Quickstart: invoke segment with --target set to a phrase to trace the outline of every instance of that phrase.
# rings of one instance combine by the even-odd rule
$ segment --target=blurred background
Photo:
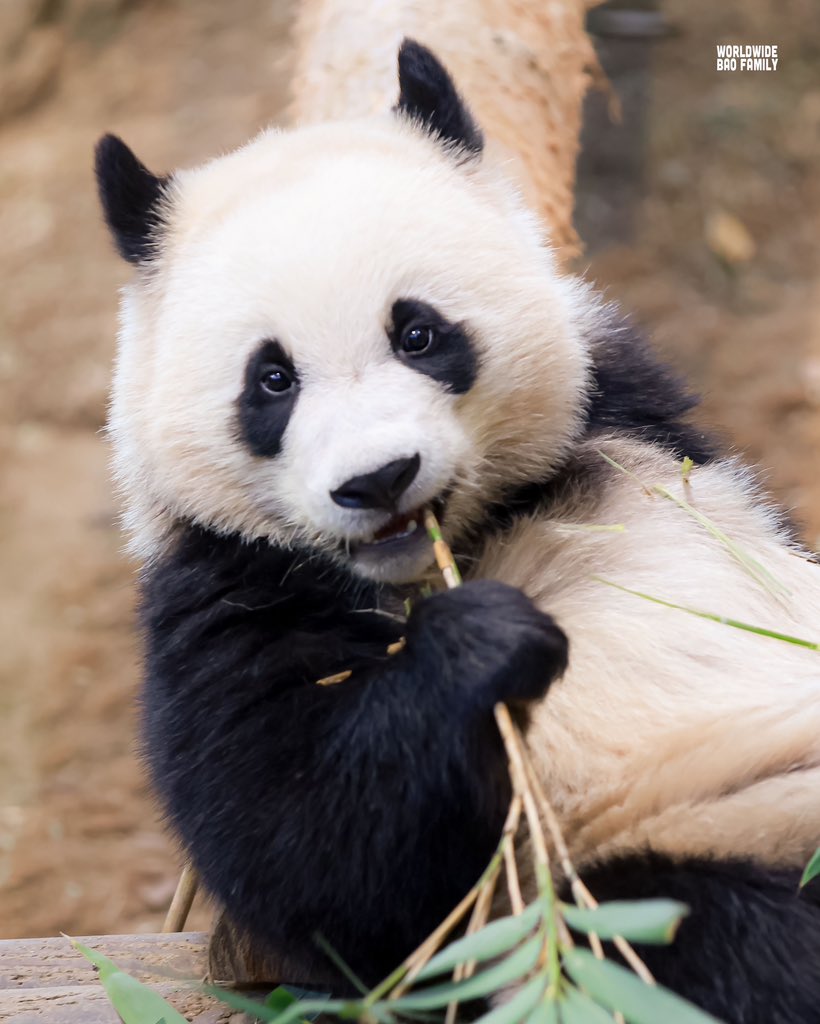
[[[292,56],[288,35],[294,0],[4,0],[0,16],[0,937],[158,930],[176,881],[179,857],[164,834],[138,769],[134,738],[138,648],[134,628],[133,568],[122,557],[102,428],[116,322],[116,290],[127,277],[100,223],[91,171],[93,142],[105,129],[119,132],[155,171],[197,161],[240,143],[284,111]],[[761,466],[768,486],[799,522],[809,546],[820,547],[820,11],[817,0],[669,0],[658,7],[633,0],[590,13],[590,28],[623,114],[614,124],[612,97],[599,92],[587,98],[575,218],[585,251],[575,264],[636,316],[663,352],[704,394],[704,415],[740,453]],[[774,73],[716,73],[716,42],[777,43],[781,61]]]

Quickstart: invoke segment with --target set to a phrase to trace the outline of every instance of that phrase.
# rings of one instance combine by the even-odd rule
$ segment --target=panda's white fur
[[[531,712],[527,739],[580,869],[650,851],[677,860],[751,861],[772,868],[800,869],[820,841],[820,653],[640,598],[617,587],[811,642],[819,639],[820,569],[788,535],[748,471],[734,458],[710,459],[683,477],[681,460],[669,448],[617,430],[584,434],[597,335],[610,329],[613,315],[585,283],[563,274],[503,169],[449,145],[406,118],[386,117],[264,133],[238,151],[174,176],[163,191],[160,237],[125,294],[109,429],[133,552],[149,565],[159,565],[173,552],[180,522],[220,534],[328,554],[342,568],[389,585],[428,580],[433,550],[424,544],[391,558],[356,557],[356,545],[372,539],[392,513],[340,507],[329,495],[346,480],[418,452],[420,471],[397,508],[403,514],[448,493],[445,528],[468,579],[493,579],[520,589],[570,637],[569,668]],[[468,329],[480,368],[473,387],[458,395],[396,360],[385,337],[392,303],[406,294],[422,299]],[[265,338],[278,338],[297,362],[302,386],[277,457],[253,456],[237,435],[236,405],[248,359]],[[570,480],[548,504],[525,512],[476,548],[488,507],[504,501],[512,486],[550,477],[570,459],[597,466],[586,485]]]
[[[818,652],[743,631],[644,600],[606,585],[602,579],[676,604],[816,642],[820,587],[820,569],[784,536],[775,515],[744,468],[731,458],[697,468],[685,485],[679,460],[644,445],[613,438],[599,447],[636,476],[613,473],[592,518],[581,505],[553,509],[549,518],[532,517],[517,524],[502,545],[485,553],[475,572],[520,587],[560,622],[573,640],[569,669],[535,713],[528,737],[579,863],[648,846],[675,855],[754,856],[771,863],[801,867],[817,846],[820,833],[820,680]],[[687,501],[772,574],[784,591],[777,598],[742,567],[726,545],[681,507],[659,494],[646,494],[638,480]],[[566,530],[566,522],[624,525],[623,533]]]

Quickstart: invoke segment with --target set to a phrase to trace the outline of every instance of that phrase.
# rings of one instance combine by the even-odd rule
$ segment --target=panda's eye
[[[418,355],[430,351],[434,346],[438,337],[438,331],[432,326],[414,326],[406,329],[401,337],[400,346],[403,351],[410,355]]]
[[[265,367],[260,378],[259,382],[262,389],[271,394],[278,395],[289,390],[293,384],[293,378],[289,371],[282,367],[277,365]]]

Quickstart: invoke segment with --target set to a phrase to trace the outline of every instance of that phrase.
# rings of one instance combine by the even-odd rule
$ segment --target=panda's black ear
[[[427,126],[443,140],[458,145],[468,152],[476,155],[481,153],[483,146],[482,134],[462,100],[449,74],[431,51],[412,39],[405,39],[400,47],[398,57],[398,69],[400,92],[397,110]]]
[[[139,264],[149,259],[153,252],[153,245],[161,219],[161,201],[169,178],[156,176],[146,168],[125,143],[115,135],[107,134],[100,139],[95,149],[95,171],[99,194],[105,218],[120,254],[129,262]]]

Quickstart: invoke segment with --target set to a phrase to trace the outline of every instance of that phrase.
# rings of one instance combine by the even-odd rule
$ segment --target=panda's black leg
[[[686,903],[691,908],[671,946],[636,946],[637,950],[658,981],[729,1024],[818,1024],[820,1020],[820,908],[810,894],[798,892],[799,872],[770,870],[746,861],[673,860],[655,854],[618,859],[581,874],[598,900],[670,897]]]
[[[510,796],[506,759],[492,716],[494,703],[539,697],[567,662],[566,640],[560,630],[519,592],[496,583],[479,582],[421,602],[406,624],[406,648],[387,657],[384,619],[361,607],[347,607],[339,579],[306,567],[266,564],[261,574],[253,556],[208,545],[165,567],[166,579],[156,578],[147,593],[148,675],[144,692],[146,749],[156,786],[205,883],[225,905],[237,926],[306,965],[318,964],[314,935],[318,930],[368,982],[388,971],[435,925],[477,878],[496,844]],[[316,677],[350,666],[354,675],[336,686],[316,686]]]

